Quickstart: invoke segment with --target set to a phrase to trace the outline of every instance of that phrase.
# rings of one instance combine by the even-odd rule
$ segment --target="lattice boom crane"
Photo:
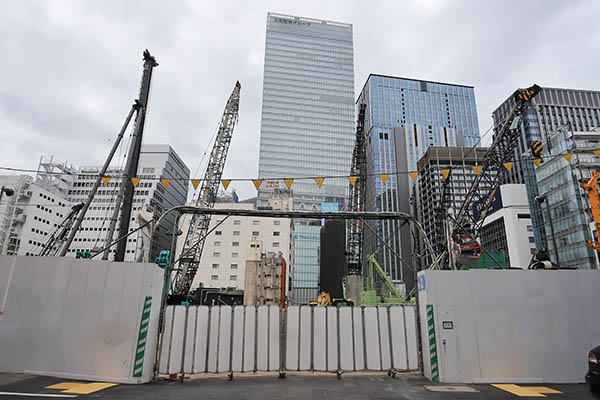
[[[238,80],[235,85],[234,89],[228,100],[220,123],[215,141],[197,199],[196,206],[210,208],[214,206],[225,162],[235,125],[238,119],[239,102],[241,85]],[[194,278],[198,269],[210,221],[210,215],[201,215],[193,214],[179,261],[179,268],[175,278],[174,295],[188,296]]]

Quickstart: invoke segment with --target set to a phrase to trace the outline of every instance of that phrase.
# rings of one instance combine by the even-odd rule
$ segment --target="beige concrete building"
[[[287,262],[290,254],[290,238],[291,220],[287,218],[245,217],[233,216],[229,217],[216,215],[211,218],[209,231],[213,229],[219,222],[224,221],[206,239],[199,268],[192,284],[192,289],[202,286],[216,288],[244,289],[246,261],[250,258],[254,260],[259,259],[263,253],[268,257],[280,254]],[[187,232],[189,224],[189,216],[184,216],[180,224],[180,228],[183,234],[178,237],[176,254],[180,254]],[[254,209],[254,205],[250,203],[237,203],[216,203],[214,208],[221,209],[243,209],[250,210]],[[277,208],[281,209],[281,204],[287,204],[287,199],[274,199],[277,203]]]

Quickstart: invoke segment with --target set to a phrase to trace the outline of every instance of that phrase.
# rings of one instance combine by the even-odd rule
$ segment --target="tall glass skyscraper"
[[[370,74],[356,104],[366,103],[367,107],[365,123],[365,134],[367,138],[368,171],[370,175],[367,185],[366,209],[380,211],[401,211],[416,215],[415,204],[415,184],[407,174],[393,175],[398,172],[417,171],[417,163],[429,146],[475,146],[479,140],[479,129],[473,86],[468,86]],[[368,230],[365,231],[365,255],[378,250],[376,257],[391,279],[405,282],[408,289],[412,287],[414,278],[411,270],[417,263],[413,258],[414,249],[418,249],[414,242],[409,227],[393,221],[379,221],[373,226],[383,240],[390,243],[393,251],[383,245],[380,240]],[[390,174],[385,184],[376,174]]]
[[[279,14],[269,13],[267,19],[259,164],[259,178],[266,179],[258,195],[258,206],[265,206],[271,190],[285,187],[280,178],[290,178],[339,176],[343,178],[325,180],[320,188],[313,179],[296,179],[291,186],[295,209],[306,210],[320,210],[324,202],[330,207],[336,202],[340,209],[346,204],[348,193],[348,180],[342,177],[349,174],[355,133],[353,45],[352,25],[348,24]],[[318,249],[320,240],[320,221],[295,220],[292,236],[292,259],[294,294],[294,302],[301,303],[316,299],[319,279]]]

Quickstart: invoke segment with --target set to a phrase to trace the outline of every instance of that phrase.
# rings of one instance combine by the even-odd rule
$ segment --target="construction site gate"
[[[165,328],[161,337],[158,361],[158,373],[166,374],[230,373],[233,378],[233,372],[279,371],[280,375],[288,371],[329,371],[334,372],[372,370],[396,372],[418,369],[416,311],[414,306],[366,307],[334,307],[290,306],[283,310],[277,306],[167,306],[165,316]]]

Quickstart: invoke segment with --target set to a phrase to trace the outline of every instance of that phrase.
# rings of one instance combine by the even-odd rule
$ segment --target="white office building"
[[[504,251],[505,258],[507,267],[527,269],[530,261],[536,249],[530,212],[525,184],[506,184],[500,186],[500,190],[496,194],[480,232],[481,245],[488,251]]]
[[[216,215],[211,218],[209,232],[215,228],[206,238],[202,254],[201,261],[191,288],[203,287],[244,290],[245,268],[247,259],[255,259],[256,255],[254,249],[259,248],[264,253],[274,255],[281,253],[283,258],[288,262],[290,258],[290,241],[291,219],[283,218],[224,216]],[[190,216],[183,216],[180,223],[180,228],[183,233],[178,237],[176,254],[180,254],[189,226]],[[252,210],[256,207],[250,203],[240,203],[226,202],[214,204],[216,209],[235,209]],[[283,199],[276,199],[280,204]],[[283,200],[284,208],[287,203]]]
[[[129,228],[130,232],[139,227],[138,212],[148,210],[152,214],[161,214],[172,207],[186,203],[190,173],[187,166],[169,145],[142,145],[137,177],[141,179],[134,191],[133,206]],[[71,245],[67,255],[74,257],[77,251],[93,251],[103,249],[106,245],[106,238],[115,206],[115,202],[121,183],[123,172],[122,166],[109,169],[105,175],[113,177],[106,186],[101,184],[87,212],[83,222]],[[76,203],[85,202],[101,168],[97,166],[81,167],[68,193],[69,202]],[[175,220],[175,214],[170,218],[165,218],[165,222],[156,230],[150,254],[151,262],[161,250],[170,249],[172,227]],[[142,232],[137,232],[127,238],[125,261],[138,261],[142,253]],[[109,252],[109,260],[113,259],[116,248],[115,244]],[[172,179],[165,188],[160,179]],[[113,238],[113,242],[118,239],[119,233],[116,228]]]

